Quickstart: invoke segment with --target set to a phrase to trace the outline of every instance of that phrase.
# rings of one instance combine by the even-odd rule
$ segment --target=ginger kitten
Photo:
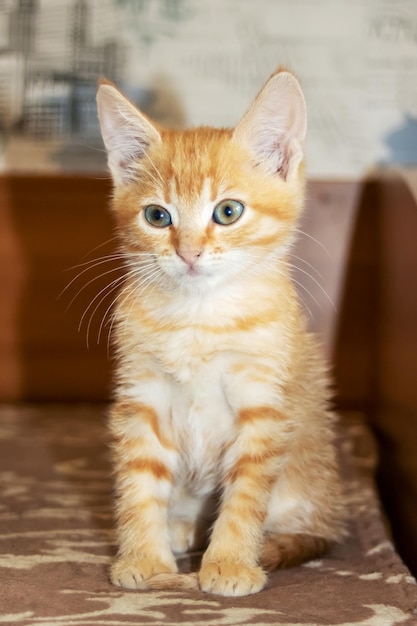
[[[343,504],[333,441],[334,417],[328,407],[327,375],[313,336],[307,332],[305,319],[290,276],[288,253],[303,204],[304,183],[302,146],[306,131],[306,106],[299,84],[290,71],[278,70],[269,80],[235,130],[201,127],[178,132],[160,127],[135,108],[113,85],[103,81],[98,90],[99,119],[114,185],[113,210],[126,263],[126,278],[115,309],[115,338],[117,361],[115,397],[110,416],[117,490],[117,526],[119,553],[110,573],[114,584],[129,588],[196,588],[216,594],[238,596],[259,592],[267,581],[266,571],[317,557],[343,535]],[[175,554],[207,545],[198,574],[178,574]]]

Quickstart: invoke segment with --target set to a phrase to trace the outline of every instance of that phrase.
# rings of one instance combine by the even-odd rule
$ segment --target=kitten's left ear
[[[306,107],[305,100],[298,81],[292,73],[278,70],[268,81],[258,95],[249,110],[235,129],[233,135],[234,140],[245,145],[255,156],[259,163],[263,164],[271,173],[277,173],[287,181],[297,173],[298,166],[303,157],[302,145],[306,134]]]
[[[102,79],[97,94],[98,115],[103,139],[108,155],[108,164],[115,185],[121,185],[132,181],[135,177],[135,162],[145,156],[149,148],[153,143],[161,141],[161,137],[158,131],[148,118],[137,109],[114,85]]]

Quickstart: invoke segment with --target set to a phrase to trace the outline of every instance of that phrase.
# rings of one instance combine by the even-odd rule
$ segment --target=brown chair
[[[417,619],[417,588],[411,573],[417,575],[417,272],[417,205],[407,185],[397,176],[385,174],[363,182],[310,182],[307,189],[307,208],[292,256],[294,275],[312,328],[320,333],[328,356],[334,364],[335,404],[342,415],[339,448],[352,517],[346,542],[334,548],[325,558],[302,567],[273,573],[264,592],[242,599],[219,598],[198,593],[128,592],[111,586],[107,577],[108,562],[114,550],[111,473],[106,444],[105,413],[110,394],[111,360],[108,353],[111,295],[106,296],[106,285],[117,286],[121,262],[103,257],[118,251],[107,206],[111,188],[106,177],[9,175],[0,178],[0,478],[3,490],[0,512],[0,620],[18,624],[45,623],[124,623],[175,624],[182,623],[267,624],[415,624]],[[180,562],[184,569],[195,567],[196,554]]]

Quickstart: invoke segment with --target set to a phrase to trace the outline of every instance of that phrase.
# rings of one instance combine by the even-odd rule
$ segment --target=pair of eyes
[[[237,221],[241,216],[245,206],[240,202],[236,200],[224,200],[215,206],[212,218],[215,223],[226,226]],[[157,205],[149,205],[145,208],[144,213],[145,219],[153,226],[160,228],[164,228],[170,226],[172,222],[170,213],[164,208]]]

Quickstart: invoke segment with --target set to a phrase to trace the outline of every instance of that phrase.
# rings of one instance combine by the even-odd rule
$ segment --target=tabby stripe
[[[271,407],[265,406],[260,407],[241,409],[238,414],[238,421],[240,425],[253,422],[259,420],[271,420],[275,422],[279,421],[283,422],[287,419],[286,415],[280,411]]]
[[[114,433],[115,447],[123,446],[127,450],[137,447],[140,440],[137,438],[127,438],[124,433],[124,425],[130,420],[136,420],[147,423],[163,448],[169,451],[176,450],[174,446],[161,431],[160,427],[159,418],[155,410],[151,407],[141,403],[129,402],[124,400],[116,404],[113,409],[110,425]]]
[[[151,473],[157,480],[165,480],[169,482],[173,482],[173,475],[171,471],[162,463],[156,459],[144,458],[140,458],[128,462],[125,468],[129,471]]]
[[[247,373],[252,375],[255,368],[251,365],[245,362],[235,362],[230,368],[230,372],[238,374]],[[268,366],[261,363],[256,363],[256,370],[255,370],[258,375],[263,375],[265,378],[268,377],[274,376],[274,379],[276,379],[276,372],[273,368]]]
[[[278,455],[274,452],[273,452],[267,456],[260,454],[255,457],[251,455],[246,455],[237,461],[234,467],[226,474],[226,480],[230,483],[234,483],[239,480],[253,481],[261,485],[266,487],[275,481],[276,475],[275,463],[273,464],[274,468],[269,468],[267,461],[270,459],[275,459]]]
[[[129,524],[131,525],[137,523],[139,518],[143,522],[143,513],[153,508],[166,508],[168,504],[167,498],[149,497],[140,501],[138,505],[124,510],[122,505],[119,508],[118,519],[120,524],[124,526]]]
[[[228,520],[228,525],[233,524],[233,519],[252,520],[256,520],[263,524],[267,513],[259,507],[259,501],[258,497],[251,496],[245,492],[240,492],[235,495],[233,504],[227,503],[224,505],[223,510],[226,514],[231,516]]]

